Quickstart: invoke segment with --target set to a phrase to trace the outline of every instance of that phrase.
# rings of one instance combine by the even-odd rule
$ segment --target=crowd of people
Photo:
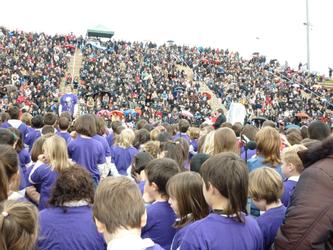
[[[247,61],[228,51],[170,45],[157,46],[151,43],[108,42],[96,48],[87,40],[70,36],[51,36],[6,30],[2,28],[0,35],[0,55],[4,57],[0,69],[3,88],[0,130],[0,249],[106,249],[110,250],[197,249],[333,249],[332,226],[333,217],[332,194],[332,151],[333,141],[326,111],[330,104],[312,96],[316,76],[281,67],[274,60],[266,65],[265,58],[259,55]],[[242,102],[246,108],[249,120],[254,116],[263,116],[259,123],[239,122],[229,124],[223,111],[213,112],[208,104],[209,95],[204,95],[199,91],[201,82],[206,83],[227,108],[234,102]],[[83,66],[78,79],[65,74],[70,55],[77,46],[83,52]],[[67,92],[57,102],[60,83],[64,77],[66,86],[78,94]],[[107,124],[102,110],[113,110],[114,114],[111,124]],[[308,114],[307,123],[297,118],[299,111]],[[193,69],[192,80],[179,65]],[[325,89],[317,89],[328,100],[331,96]],[[216,116],[214,122],[202,122],[205,117]],[[296,126],[284,126],[288,120]]]

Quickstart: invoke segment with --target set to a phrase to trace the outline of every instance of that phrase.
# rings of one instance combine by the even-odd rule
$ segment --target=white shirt
[[[120,237],[112,240],[108,243],[107,248],[107,250],[144,250],[147,248],[154,246],[154,242],[150,239],[149,238],[143,239],[141,237],[130,232],[124,234]]]

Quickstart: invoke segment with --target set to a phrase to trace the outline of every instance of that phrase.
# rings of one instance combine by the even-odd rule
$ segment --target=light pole
[[[307,70],[310,71],[310,30],[309,13],[309,5],[308,0],[306,0],[306,23],[303,23],[306,25],[307,41]]]

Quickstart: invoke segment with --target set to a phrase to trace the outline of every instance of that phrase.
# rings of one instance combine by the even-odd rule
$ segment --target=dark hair
[[[176,228],[180,228],[191,222],[201,219],[205,217],[209,214],[209,209],[208,205],[205,200],[202,189],[203,183],[199,173],[189,172],[190,171],[181,173],[175,175],[170,178],[167,184],[167,192],[169,196],[176,200],[178,209],[179,216],[179,220],[175,224]]]
[[[11,146],[7,145],[0,145],[0,201],[2,201],[8,198],[8,195],[9,181],[18,171],[18,157],[16,152]]]
[[[136,128],[139,130],[143,128],[144,128],[144,127],[148,122],[144,119],[140,119],[136,124]]]
[[[147,123],[142,127],[145,129],[149,131],[149,132],[153,130],[154,129],[153,125],[152,125],[148,123]]]
[[[190,163],[190,170],[199,173],[200,171],[200,169],[202,165],[210,156],[207,154],[201,153],[197,153],[199,154],[194,155],[191,160]]]
[[[270,120],[265,120],[262,125],[262,127],[264,127],[268,126],[274,128],[276,128],[276,123]]]
[[[174,160],[178,163],[180,169],[183,169],[184,161],[187,159],[184,159],[184,150],[182,145],[180,141],[175,142],[171,141],[167,141],[169,142],[161,143],[160,146],[160,152],[165,152],[164,155],[164,157],[170,158]]]
[[[67,118],[69,121],[70,122],[72,122],[72,117],[70,113],[66,111],[64,113],[63,111],[60,115],[60,118],[63,117]]]
[[[330,130],[328,126],[324,123],[320,121],[312,121],[308,128],[308,132],[309,136],[310,139],[314,139],[322,141],[327,138],[330,134]]]
[[[44,125],[41,131],[42,136],[43,135],[50,134],[54,134],[55,130],[53,126],[49,125]]]
[[[31,121],[32,125],[33,128],[37,128],[38,129],[43,127],[44,126],[43,117],[41,115],[37,115],[33,117]]]
[[[96,127],[95,120],[93,116],[88,114],[86,114],[81,116],[76,120],[75,125],[75,129],[77,133],[87,136],[91,137],[95,135],[96,135]]]
[[[186,133],[190,126],[190,123],[185,119],[181,119],[178,124],[179,128],[179,131],[182,133]]]
[[[12,132],[14,135],[15,133],[16,139],[16,150],[18,154],[24,147],[22,135],[19,129],[12,127],[8,128],[8,130]]]
[[[10,130],[2,128],[0,128],[0,144],[4,144],[8,145],[13,146],[16,140],[16,138],[15,134],[13,134]]]
[[[13,106],[8,109],[8,113],[10,117],[10,119],[18,119],[19,117],[19,108],[17,106]]]
[[[57,117],[54,113],[48,112],[46,114],[45,112],[43,119],[44,125],[51,125],[51,126],[55,125],[56,121],[57,121]]]
[[[236,137],[239,137],[241,132],[243,128],[243,126],[240,122],[236,122],[232,127],[232,129],[235,133]]]
[[[200,172],[205,184],[207,191],[210,184],[214,187],[219,191],[221,195],[228,199],[229,201],[228,207],[226,208],[225,213],[229,216],[236,214],[236,220],[240,222],[245,222],[241,212],[247,213],[246,208],[248,193],[248,189],[249,177],[247,168],[245,162],[237,155],[228,151],[227,153],[222,153],[211,157],[203,163]]]
[[[134,158],[132,164],[132,169],[134,173],[140,174],[141,171],[144,170],[147,164],[154,159],[148,152],[139,152]]]
[[[302,126],[300,130],[301,132],[302,138],[305,139],[309,137],[308,131],[308,127],[306,126]]]
[[[248,124],[247,124],[242,128],[241,135],[241,136],[245,135],[249,140],[254,141],[255,139],[255,137],[258,131],[258,128],[252,125]]]
[[[62,130],[67,130],[70,124],[70,122],[68,118],[64,117],[60,117],[58,121],[59,129]]]
[[[166,190],[166,185],[169,179],[173,176],[180,172],[179,166],[178,166],[177,162],[171,159],[167,158],[162,158],[164,159],[155,159],[149,162],[145,168],[145,173],[150,184],[155,183],[157,186],[159,190],[157,191],[162,195],[167,195]]]
[[[106,125],[104,119],[101,117],[96,116],[95,118],[96,122],[96,130],[98,135],[103,136],[105,134],[106,130]]]
[[[75,165],[68,168],[63,169],[58,176],[53,188],[51,197],[49,201],[49,204],[56,207],[63,207],[65,202],[77,201],[84,200],[88,202],[89,204],[93,204],[94,198],[94,189],[93,180],[89,172],[79,165]]]
[[[33,144],[30,154],[31,154],[31,158],[32,162],[37,162],[38,160],[38,156],[42,154],[43,154],[43,145],[47,137],[43,135],[44,136],[39,137]]]
[[[158,134],[156,139],[158,140],[156,141],[165,142],[166,142],[172,139],[171,135],[167,132],[165,131],[166,132],[162,132]]]
[[[118,127],[122,127],[122,122],[120,121],[113,121],[111,125],[111,127],[114,133],[115,131],[115,134]],[[117,134],[120,134],[121,130],[120,132]]]
[[[139,129],[141,130],[136,130],[135,133],[135,138],[133,144],[134,147],[138,149],[140,146],[141,145],[145,143],[150,140],[150,134],[148,130],[144,129]]]

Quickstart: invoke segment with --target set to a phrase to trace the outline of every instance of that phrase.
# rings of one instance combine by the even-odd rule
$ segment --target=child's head
[[[9,190],[14,190],[18,188],[19,184],[18,160],[18,157],[16,152],[11,146],[7,145],[0,145],[0,201],[2,201],[8,198],[8,194]]]
[[[42,135],[53,134],[55,133],[55,130],[53,126],[49,125],[44,125],[41,131],[41,133]]]
[[[10,117],[10,119],[19,119],[19,114],[20,110],[19,109],[17,106],[12,106],[8,109],[8,113]]]
[[[67,118],[63,116],[61,117],[60,117],[58,121],[59,129],[63,131],[65,131],[69,128],[70,122],[71,121]]]
[[[202,189],[203,183],[201,177],[198,173],[190,172],[185,172],[174,175],[170,178],[167,184],[167,191],[169,198],[169,202],[175,213],[176,213],[180,220],[176,222],[175,227],[182,227],[188,223],[201,219],[207,216],[209,212],[209,208],[207,204],[203,195]]]
[[[236,215],[236,220],[243,223],[243,217],[241,213],[242,212],[246,213],[246,208],[248,192],[248,171],[245,162],[236,154],[228,152],[229,153],[222,153],[211,157],[205,161],[200,170],[204,182],[203,191],[206,201],[212,209],[221,210],[228,216]]]
[[[168,198],[166,190],[166,185],[169,179],[173,176],[180,172],[179,166],[178,166],[177,162],[171,159],[167,158],[161,159],[154,159],[148,163],[144,170],[146,180],[144,190],[151,199],[156,200],[156,198],[160,196],[166,199]]]
[[[86,114],[86,115],[79,116],[75,122],[75,128],[76,132],[82,135],[90,137],[96,135],[96,125],[94,117],[92,115]]]
[[[38,212],[36,208],[33,204],[26,202],[22,202],[7,200],[0,203],[0,249],[16,250],[17,249],[34,249],[36,241],[38,234]]]
[[[232,127],[232,129],[237,137],[239,137],[243,128],[243,126],[240,122],[236,122]]]
[[[120,177],[108,177],[101,181],[96,191],[94,199],[93,212],[98,231],[104,234],[106,241],[110,241],[110,235],[116,233],[120,230],[124,230],[139,229],[145,225],[146,221],[146,215],[144,203],[142,199],[140,191],[135,183],[127,177],[122,176]]]
[[[203,153],[210,155],[213,155],[214,151],[214,139],[215,131],[210,131],[205,137],[204,142],[202,146],[202,148],[200,152]]]
[[[15,148],[17,152],[20,152],[24,147],[22,136],[20,130],[16,128],[12,127],[8,128],[8,130],[12,132],[15,136],[16,140],[14,146],[15,144]]]
[[[139,152],[134,158],[132,164],[132,168],[131,170],[135,173],[139,175],[141,174],[141,173],[145,168],[148,163],[154,159],[148,152]]]
[[[198,173],[200,172],[200,169],[202,165],[209,157],[209,155],[201,153],[199,153],[195,155],[191,158],[190,165],[190,170]]]
[[[47,138],[53,136],[52,134],[49,134],[44,136],[44,135],[40,137],[35,141],[33,145],[30,153],[31,155],[31,159],[33,162],[37,162],[38,160],[38,156],[43,154],[43,145],[46,139]]]
[[[93,180],[89,172],[84,168],[78,165],[74,165],[74,166],[64,169],[59,175],[54,185],[52,190],[52,194],[50,199],[49,204],[55,207],[63,207],[65,202],[69,202],[78,201],[84,200],[90,204],[93,204],[94,198],[94,189]]]
[[[96,126],[97,134],[101,135],[101,136],[105,134],[106,130],[106,126],[105,121],[102,117],[97,117],[97,116],[95,117],[96,121]]]
[[[153,158],[157,158],[160,153],[160,142],[156,141],[149,141],[140,146],[140,151],[149,153]]]
[[[301,160],[298,155],[298,151],[302,151],[307,149],[305,146],[301,145],[293,145],[293,146],[285,148],[282,153],[282,171],[284,175],[284,176],[288,178],[292,176],[296,176],[300,175],[303,170],[303,164]]]
[[[66,142],[63,138],[55,135],[46,139],[43,145],[43,152],[47,161],[48,161],[52,168],[59,172],[66,168],[70,165],[69,162],[67,147]]]
[[[32,127],[38,129],[42,128],[44,126],[43,117],[41,115],[37,115],[35,116],[31,119]]]
[[[263,128],[256,134],[255,142],[256,140],[257,148],[257,152],[258,152],[260,156],[264,157],[265,159],[264,163],[268,163],[273,165],[274,166],[278,164],[280,164],[280,149],[281,141],[280,136],[277,130],[276,129],[269,126],[267,126]]]
[[[178,124],[179,132],[184,133],[186,133],[190,126],[190,124],[187,120],[183,119],[181,119]]]
[[[265,211],[267,205],[274,203],[278,203],[283,193],[283,185],[282,178],[277,171],[270,167],[261,167],[251,172],[249,176],[249,193],[252,198],[254,203],[261,211]]]
[[[185,149],[184,149],[181,141],[177,141],[175,142],[171,141],[167,141],[169,142],[161,143],[160,149],[160,153],[159,157],[162,158],[170,158],[174,160],[178,163],[179,167],[179,168],[183,168],[183,165],[186,159],[184,159]],[[188,149],[187,152],[188,154]]]
[[[14,133],[12,133],[9,129],[1,128],[0,129],[0,144],[11,145],[9,146],[14,146],[17,139]]]
[[[118,139],[116,142],[117,145],[121,147],[127,148],[133,146],[133,143],[135,138],[135,134],[133,130],[129,128],[125,128],[127,129],[122,130]]]
[[[228,128],[220,128],[215,131],[214,138],[214,150],[213,155],[218,154],[224,152],[230,152],[239,153],[239,151],[237,145],[237,139],[235,133],[232,129]]]
[[[191,127],[189,130],[189,135],[191,140],[194,140],[199,139],[200,135],[200,129],[196,127]]]
[[[149,131],[148,131],[145,129],[139,129],[141,130],[136,130],[135,133],[135,139],[133,143],[133,146],[137,148],[138,148],[143,144],[149,141],[150,139],[150,135]]]
[[[22,122],[29,126],[31,126],[32,115],[29,113],[26,112],[22,114],[21,119]]]
[[[43,119],[44,123],[44,125],[48,125],[53,126],[55,125],[57,121],[57,117],[54,113],[48,112],[44,115]]]

